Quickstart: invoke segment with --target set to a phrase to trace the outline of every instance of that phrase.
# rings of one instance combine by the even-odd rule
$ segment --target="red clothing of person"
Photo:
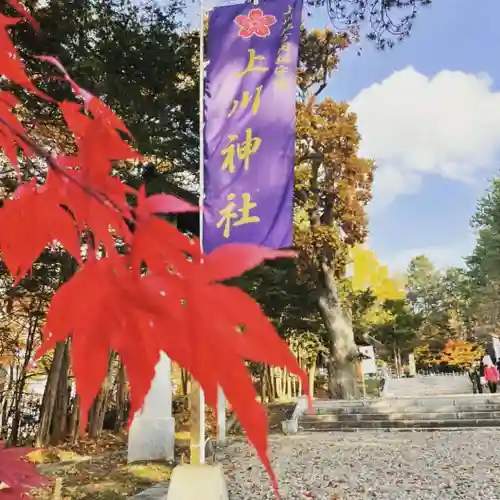
[[[484,372],[484,376],[487,382],[498,382],[500,378],[498,370],[495,366],[488,366],[490,367],[485,367]]]

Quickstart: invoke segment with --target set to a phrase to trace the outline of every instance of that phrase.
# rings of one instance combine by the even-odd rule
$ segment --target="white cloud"
[[[379,207],[389,205],[396,196],[418,192],[423,174],[435,174],[448,178],[468,182],[473,181],[478,171],[491,166],[500,150],[500,93],[492,91],[492,82],[488,75],[476,75],[444,70],[432,77],[425,76],[410,66],[394,73],[384,80],[361,91],[351,102],[351,108],[358,114],[358,127],[362,136],[361,153],[376,160],[379,168],[375,175],[374,190],[374,205]]]

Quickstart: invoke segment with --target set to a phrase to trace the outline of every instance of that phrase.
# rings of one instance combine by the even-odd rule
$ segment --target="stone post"
[[[190,463],[193,465],[200,465],[205,463],[205,402],[204,393],[199,383],[192,378],[191,385],[191,391],[189,396],[190,418]]]
[[[416,366],[415,357],[413,353],[412,352],[409,356],[408,360],[409,374],[410,377],[415,377],[416,375]]]
[[[128,462],[151,460],[159,460],[174,461],[175,433],[175,421],[172,415],[172,396],[171,361],[163,351],[156,367],[156,373],[149,392],[145,400],[143,411],[135,415],[129,431],[128,448]]]
[[[222,445],[225,444],[226,438],[226,401],[225,396],[220,386],[218,390],[217,413],[217,439],[218,443]]]

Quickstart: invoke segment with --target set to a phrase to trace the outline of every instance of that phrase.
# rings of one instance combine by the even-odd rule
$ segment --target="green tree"
[[[161,5],[151,0],[138,3],[131,0],[49,0],[45,2],[27,2],[42,28],[38,36],[24,23],[15,29],[15,41],[23,54],[37,54],[57,56],[79,84],[104,100],[127,124],[135,139],[140,152],[171,173],[191,171],[198,169],[198,39],[195,33],[186,32],[181,21],[183,5],[179,0],[172,0]],[[30,73],[36,78],[39,86],[58,99],[71,97],[71,90],[68,84],[61,81],[56,69],[35,59],[27,58]],[[52,144],[64,149],[71,148],[71,140],[65,135],[56,108],[36,100],[29,100],[26,107],[35,113],[26,117],[29,121],[35,116],[59,138],[59,144]],[[27,100],[29,96],[22,94],[23,100]]]
[[[346,314],[350,315],[351,324],[353,329],[354,338],[357,343],[369,341],[369,337],[373,324],[373,312],[377,307],[377,297],[370,288],[358,291],[353,290],[349,279],[341,281],[342,285],[340,295]]]
[[[479,328],[488,331],[495,330],[500,323],[500,207],[500,177],[496,176],[491,182],[485,193],[478,201],[476,211],[471,221],[471,225],[477,235],[474,249],[471,255],[466,259],[468,274],[470,281],[471,305]]]
[[[386,313],[385,320],[373,326],[371,335],[382,344],[392,351],[392,356],[397,372],[401,373],[402,367],[401,355],[410,351],[413,346],[413,342],[417,339],[419,330],[423,321],[423,316],[419,313],[414,312],[404,299],[397,299],[384,301],[383,307]]]
[[[440,287],[442,294],[441,304],[443,309],[447,311],[449,324],[455,338],[465,340],[472,337],[474,332],[474,309],[473,296],[471,286],[471,281],[465,269],[452,267],[445,270],[442,274],[440,280]]]
[[[491,182],[485,193],[478,201],[475,213],[471,221],[471,226],[475,230],[477,235],[476,244],[473,253],[467,260],[468,266],[472,276],[474,277],[478,285],[485,285],[488,281],[493,280],[500,279],[500,232],[500,212],[497,211],[500,207],[500,177],[496,177]]]
[[[421,255],[413,258],[408,267],[407,274],[407,300],[413,311],[422,315],[424,320],[421,326],[420,335],[422,339],[427,340],[435,341],[441,344],[443,339],[447,339],[453,336],[450,326],[448,310],[444,307],[444,293],[442,287],[442,274],[425,255]]]
[[[320,318],[314,298],[309,289],[308,284],[298,279],[295,262],[283,260],[263,265],[249,272],[235,282],[244,289],[258,301],[267,316],[271,319],[280,335],[287,341],[304,368],[309,369],[310,390],[314,391],[314,377],[318,356],[325,351],[326,339],[325,331]],[[259,376],[262,400],[274,400],[276,388],[269,367],[260,365],[255,367],[255,373]],[[286,380],[285,387],[289,390],[291,385],[285,373],[281,379]]]
[[[408,265],[407,274],[407,297],[409,302],[415,311],[428,315],[433,312],[439,293],[439,272],[434,266],[432,262],[423,254],[412,259]]]

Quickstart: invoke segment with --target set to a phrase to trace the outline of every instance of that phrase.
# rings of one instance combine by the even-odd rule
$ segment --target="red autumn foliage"
[[[45,247],[57,241],[80,264],[77,272],[55,292],[44,329],[44,342],[36,355],[37,359],[68,336],[72,335],[72,368],[81,402],[82,429],[86,424],[88,411],[105,375],[110,348],[119,353],[126,367],[130,381],[133,413],[141,409],[150,386],[161,351],[190,371],[204,389],[208,404],[216,405],[218,385],[222,388],[276,486],[276,480],[269,463],[267,448],[267,418],[264,408],[257,402],[255,390],[244,360],[251,360],[282,366],[302,377],[304,387],[308,387],[307,380],[287,346],[278,336],[258,305],[241,290],[221,284],[224,280],[238,276],[267,259],[290,257],[291,253],[251,245],[229,244],[207,255],[202,253],[198,240],[188,238],[156,214],[198,210],[183,201],[168,195],[146,196],[143,189],[136,191],[111,175],[113,161],[138,161],[142,156],[129,145],[130,133],[120,119],[101,101],[77,85],[57,60],[50,57],[38,57],[59,70],[74,92],[76,101],[55,102],[74,137],[77,155],[48,154],[30,139],[13,111],[19,102],[10,92],[0,92],[0,147],[16,169],[18,154],[42,160],[48,171],[43,183],[34,179],[21,184],[0,210],[0,247],[5,264],[17,281],[24,277]],[[53,101],[32,83],[6,29],[25,19],[37,30],[39,26],[16,0],[8,1],[22,17],[14,18],[0,14],[0,66],[2,75],[42,99]],[[4,468],[1,457],[16,457],[17,450],[0,453],[0,480],[20,491],[11,467]],[[85,254],[81,253],[81,241],[89,242]],[[131,207],[126,199],[135,196],[135,206]]]
[[[23,498],[28,498],[26,494],[31,488],[41,486],[47,483],[48,479],[41,476],[37,471],[35,466],[24,459],[25,455],[33,450],[26,448],[13,448],[5,449],[0,441],[0,499],[10,500],[15,500]]]

